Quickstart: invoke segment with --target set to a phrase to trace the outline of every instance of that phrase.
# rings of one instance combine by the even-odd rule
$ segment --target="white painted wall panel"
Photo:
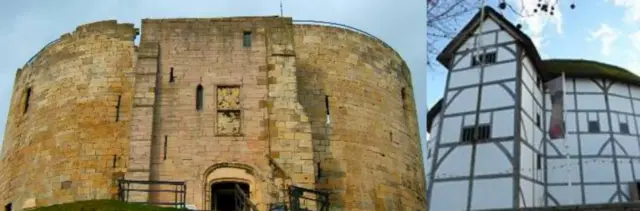
[[[586,185],[585,188],[585,198],[587,203],[593,203],[591,204],[600,203],[608,203],[609,199],[615,192],[617,190],[616,185]]]
[[[598,112],[598,114],[600,125],[600,131],[603,132],[609,132],[610,130],[609,125],[608,116],[606,112]]]
[[[514,124],[513,126],[514,119],[513,115],[514,111],[513,109],[508,109],[510,110],[505,110],[494,112],[493,118],[494,118],[493,122],[492,133],[493,137],[505,137],[514,136]]]
[[[510,49],[508,46],[501,46],[497,48],[497,60],[498,62],[510,60],[514,60],[513,62],[515,63],[515,50]],[[511,70],[515,71],[515,68]]]
[[[603,110],[606,109],[605,100],[604,95],[596,94],[592,94],[588,95],[584,94],[581,94],[577,96],[578,104],[578,109],[599,109]]]
[[[594,92],[603,93],[602,89],[596,84],[592,81],[588,79],[577,78],[575,79],[576,83],[576,88],[578,91],[579,92]]]
[[[528,176],[526,177],[532,178],[534,177],[535,165],[536,155],[530,148],[525,145],[521,145],[520,148],[521,152],[520,167],[520,171],[521,175]]]
[[[621,185],[621,189],[623,189],[623,192],[628,193],[628,188],[626,184],[626,183],[633,182],[634,180],[632,168],[632,164],[630,160],[631,159],[627,159],[619,158],[618,161],[618,172],[620,180]]]
[[[551,196],[557,200],[560,205],[576,204],[580,202],[581,198],[581,193],[580,186],[570,186],[572,187],[564,186],[550,186],[549,185],[548,190]],[[551,202],[550,200],[549,204],[554,205],[552,200]]]
[[[454,117],[446,117],[443,119],[442,130],[441,128],[442,133],[439,138],[441,138],[440,143],[447,143],[458,142],[460,138],[461,127],[463,124],[462,120],[463,120],[461,116],[456,116]]]
[[[514,79],[515,78],[516,68],[516,63],[514,62],[508,62],[510,63],[499,64],[487,66],[484,70],[484,74],[483,83],[495,81],[500,80]]]
[[[585,182],[611,182],[615,181],[615,175],[614,166],[612,162],[613,158],[590,158],[586,159],[583,159],[583,174]]]
[[[513,190],[512,185],[513,178],[500,178],[498,179],[490,179],[474,180],[473,189],[473,196],[472,205],[473,209],[490,209],[509,208],[513,206],[512,200],[511,200]],[[486,194],[490,189],[490,194]]]
[[[503,151],[498,148],[497,144],[493,143],[485,143],[481,144],[477,144],[476,153],[475,171],[474,175],[477,176],[481,175],[500,174],[508,173],[512,172],[512,167],[509,159]],[[509,156],[512,156],[512,153],[509,153]]]
[[[640,86],[631,85],[630,87],[631,95],[634,98],[640,99]]]
[[[468,183],[470,182],[466,181],[440,182],[434,183],[433,188],[433,193],[429,202],[431,210],[438,211],[455,211],[466,210],[467,201],[468,195]]]
[[[477,42],[482,44],[483,46],[496,44],[495,43],[496,35],[496,33],[486,33],[482,35],[476,35],[472,36],[464,42],[464,43],[457,52],[466,51],[464,50],[474,49],[476,41],[477,39]]]
[[[616,83],[613,83],[609,91],[609,93],[613,93],[617,95],[621,95],[627,97],[629,97],[629,93],[628,89],[627,84],[619,82],[614,82]]]
[[[450,72],[449,84],[449,88],[454,88],[462,86],[472,85],[480,83],[480,72],[479,68],[471,68],[473,69],[458,71]]]
[[[630,101],[626,98],[619,97],[617,96],[613,96],[609,95],[608,97],[610,109],[611,111],[630,112],[631,112],[631,108]]]
[[[580,181],[579,163],[578,159],[571,159],[567,162],[566,158],[552,158],[547,159],[548,183],[567,183],[570,174],[572,182],[576,182]]]
[[[513,41],[513,37],[510,35],[505,31],[501,31],[499,32],[498,33],[498,41],[499,43],[503,43]],[[514,50],[515,52],[515,49]]]
[[[621,145],[624,150],[625,151],[616,150],[616,154],[620,155],[639,156],[640,156],[639,146],[638,143],[638,139],[636,136],[628,135],[622,135],[616,134],[614,136],[617,141]]]
[[[472,88],[468,88],[461,91],[461,93],[453,98],[453,96],[449,105],[445,110],[444,114],[452,114],[471,111],[475,111],[476,107],[478,90],[477,86]]]
[[[610,138],[608,134],[583,134],[581,135],[580,136],[582,145],[582,154],[585,155],[598,155],[599,150],[600,150],[603,145],[605,146],[605,150],[602,153],[602,155],[610,155],[612,154],[610,146],[610,144],[605,145],[604,145],[606,141]]]
[[[513,97],[509,94],[507,88],[497,84],[491,85],[483,85],[482,91],[481,96],[482,94],[481,101],[481,109],[487,109],[504,107],[509,106],[513,106],[515,101]]]
[[[470,145],[461,146],[455,147],[451,153],[446,157],[439,158],[438,162],[442,162],[441,163],[436,170],[435,175],[436,179],[440,178],[444,178],[465,176],[469,176],[469,172],[471,149]],[[446,151],[444,150],[438,153],[444,155]]]

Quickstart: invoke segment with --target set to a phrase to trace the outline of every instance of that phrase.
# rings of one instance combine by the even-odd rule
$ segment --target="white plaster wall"
[[[474,175],[476,176],[498,174],[512,173],[513,172],[510,160],[504,152],[500,150],[497,144],[504,146],[508,151],[509,156],[513,156],[513,140],[500,143],[484,143],[476,145],[476,153]]]
[[[514,109],[507,109],[505,110],[497,111],[493,113],[492,133],[491,133],[493,137],[507,137],[514,136],[514,126],[513,128],[514,120],[513,116],[514,114]],[[513,148],[508,148],[511,149]]]
[[[513,206],[512,200],[511,199],[513,195],[513,178],[509,177],[504,178],[474,180],[473,187],[473,197],[472,201],[471,206],[473,210],[484,209],[490,209],[509,208]]]
[[[509,94],[509,90],[515,93],[512,87],[508,87],[506,84],[502,86],[498,84],[493,84],[491,85],[483,85],[481,96],[481,104],[480,106],[481,110],[504,107],[509,106],[513,106],[515,101],[513,97]]]
[[[544,188],[542,185],[534,183],[528,180],[521,179],[520,182],[520,186],[522,190],[522,195],[520,198],[520,207],[537,207],[544,206],[544,198],[543,196]]]
[[[437,163],[440,163],[435,170],[434,176],[435,179],[444,178],[458,177],[469,176],[470,159],[471,151],[471,145],[456,146],[451,153],[444,158],[445,154],[451,147],[442,147],[438,149],[439,151]]]
[[[434,183],[433,188],[431,199],[429,198],[430,210],[437,211],[459,211],[466,210],[467,201],[468,195],[468,190],[469,180],[464,180],[462,181],[440,182]]]
[[[449,88],[454,88],[462,86],[472,85],[476,85],[481,82],[480,81],[480,68],[471,68],[471,69],[455,71],[454,72],[450,72],[449,83]]]
[[[581,203],[581,190],[580,186],[575,186],[575,185],[570,187],[568,186],[548,186],[548,191],[550,195],[558,201],[559,205],[577,204]],[[549,200],[549,205],[552,206],[557,205],[551,200]]]
[[[461,90],[451,91],[447,94],[447,98],[448,106],[445,107],[444,110],[445,115],[460,113],[464,112],[475,111],[478,98],[478,87],[473,87],[471,88],[466,88]],[[461,92],[457,96],[455,92]]]
[[[483,83],[490,82],[499,80],[503,80],[514,79],[515,77],[516,62],[507,62],[509,63],[498,64],[486,66],[484,69],[483,78]]]

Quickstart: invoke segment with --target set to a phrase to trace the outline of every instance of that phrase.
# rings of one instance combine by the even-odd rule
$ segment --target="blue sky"
[[[576,1],[576,8],[572,11],[569,6],[573,0],[558,0],[560,7],[554,16],[537,16],[525,18],[520,18],[510,12],[503,13],[514,23],[522,22],[525,33],[532,38],[543,59],[556,58],[568,58],[594,60],[619,66],[627,69],[636,74],[640,73],[640,0],[588,0]],[[427,89],[427,104],[430,108],[443,95],[444,82],[446,78],[445,70],[438,64],[436,69],[428,72]],[[520,9],[522,1],[526,8],[534,8],[539,0],[506,0]],[[486,5],[497,6],[496,0],[488,0]]]
[[[138,28],[142,18],[210,17],[279,15],[279,0],[179,0],[120,0],[98,1],[75,0],[53,1],[24,0],[22,1],[6,1],[0,9],[0,72],[0,122],[6,122],[9,104],[16,70],[45,45],[65,33],[72,32],[78,25],[108,19],[116,19],[120,22],[134,23]],[[380,38],[395,49],[404,59],[411,69],[420,125],[421,137],[425,140],[426,92],[426,19],[426,5],[424,0],[397,1],[393,0],[308,0],[302,1],[284,0],[284,15],[298,19],[330,21],[344,24],[361,29]],[[1,126],[0,133],[4,134],[5,127]]]

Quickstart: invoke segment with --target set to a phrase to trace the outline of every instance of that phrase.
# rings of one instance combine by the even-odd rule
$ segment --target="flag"
[[[565,95],[564,84],[564,73],[563,75],[552,80],[547,82],[546,85],[549,90],[551,101],[552,110],[551,113],[551,117],[548,132],[548,134],[551,140],[556,139],[562,139],[565,137],[564,114],[564,99]]]

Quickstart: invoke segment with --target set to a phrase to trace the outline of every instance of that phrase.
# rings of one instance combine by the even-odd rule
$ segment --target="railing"
[[[325,192],[318,191],[299,187],[294,186],[290,186],[289,189],[290,204],[289,208],[293,211],[309,211],[313,210],[322,211],[329,211],[329,194]]]
[[[42,48],[33,56],[26,62],[24,66],[30,65],[36,58],[38,58],[41,53],[48,47],[60,41],[60,39],[59,38],[50,42]]]
[[[258,211],[256,205],[251,202],[249,198],[246,194],[240,187],[237,183],[235,186],[236,191],[235,192],[234,190],[235,194],[236,211]]]
[[[369,33],[354,27],[343,24],[331,22],[324,21],[310,20],[293,20],[294,25],[295,24],[306,24],[321,25],[330,26],[347,29],[357,32],[372,38],[380,42],[384,45],[389,48],[391,48],[389,45],[377,37]]]
[[[185,182],[165,181],[151,181],[129,180],[118,180],[118,194],[119,200],[126,202],[137,203],[145,203],[155,205],[163,205],[170,206],[178,208],[186,208],[186,186]],[[150,200],[144,202],[136,201],[130,201],[130,192],[135,192],[156,193],[161,192],[174,194],[174,198],[173,202],[161,202]],[[147,188],[131,188],[131,185],[147,185]],[[169,189],[163,189],[159,187],[163,186],[173,186],[173,190]],[[156,186],[156,188],[151,188],[151,186]]]

